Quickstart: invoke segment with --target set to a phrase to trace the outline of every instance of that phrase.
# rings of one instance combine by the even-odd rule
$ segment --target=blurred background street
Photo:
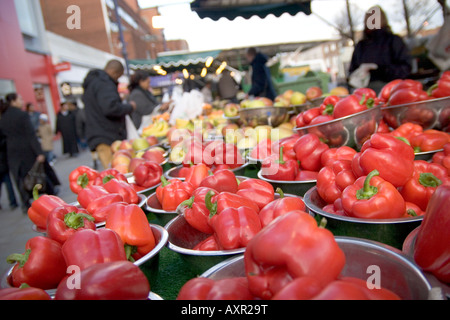
[[[27,214],[23,214],[20,207],[13,210],[9,209],[8,195],[5,186],[2,185],[0,202],[2,209],[0,212],[0,272],[2,277],[12,266],[6,262],[6,257],[12,253],[23,253],[27,240],[40,234],[32,230],[32,223],[29,219]],[[54,152],[57,158],[54,168],[61,182],[60,190],[58,196],[69,203],[76,201],[76,195],[70,190],[68,182],[68,176],[72,170],[81,165],[87,165],[92,167],[93,163],[89,150],[81,151],[77,157],[70,158],[68,155],[62,155],[61,140],[54,141]],[[18,198],[18,193],[16,190],[16,198]]]

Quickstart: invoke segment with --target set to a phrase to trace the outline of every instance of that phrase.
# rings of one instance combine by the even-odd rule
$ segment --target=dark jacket
[[[142,116],[151,114],[156,107],[158,106],[158,102],[154,96],[150,92],[145,90],[140,87],[135,87],[131,92],[129,97],[129,101],[134,101],[136,104],[136,109],[131,114],[131,118],[133,122],[137,129],[141,126]]]
[[[104,70],[96,69],[90,71],[84,80],[83,85],[84,90],[83,101],[85,106],[86,126],[86,136],[88,145],[91,150],[95,150],[98,145],[103,143],[109,145],[116,140],[123,140],[127,138],[125,120],[125,116],[131,113],[133,109],[131,105],[122,103],[118,90],[118,83],[111,78]]]
[[[411,59],[407,47],[399,36],[393,34],[389,31],[384,29],[378,29],[370,32],[363,40],[359,41],[354,50],[351,61],[349,72],[351,73],[357,69],[362,63],[374,63],[378,65],[377,70],[371,70],[371,81],[377,81],[388,82],[395,79],[403,79],[409,76],[411,69]]]
[[[274,100],[276,96],[276,92],[272,81],[269,68],[265,65],[268,60],[266,56],[260,53],[257,53],[254,59],[251,63],[252,69],[252,74],[251,78],[252,82],[252,86],[248,94],[255,96],[266,97],[272,100]]]

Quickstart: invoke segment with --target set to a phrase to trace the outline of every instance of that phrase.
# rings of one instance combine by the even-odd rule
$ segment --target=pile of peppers
[[[332,233],[317,223],[315,219],[302,210],[294,210],[285,213],[259,232],[248,242],[244,256],[245,276],[228,278],[223,280],[216,280],[199,277],[190,280],[183,285],[176,299],[180,300],[318,300],[400,300],[399,296],[386,288],[368,289],[366,281],[354,277],[342,276],[342,271],[346,263],[345,255],[338,245]]]
[[[429,162],[422,160],[415,160],[415,151],[419,150],[437,150],[449,142],[450,135],[444,132],[432,130],[423,131],[422,127],[411,123],[407,123],[388,133],[374,133],[369,140],[365,142],[359,153],[347,147],[333,148],[323,154],[322,160],[323,168],[319,171],[316,185],[318,193],[323,200],[327,203],[323,209],[330,213],[360,218],[375,219],[382,219],[399,218],[424,214],[430,199],[437,188],[442,185],[450,185],[450,176],[447,168],[439,162]]]

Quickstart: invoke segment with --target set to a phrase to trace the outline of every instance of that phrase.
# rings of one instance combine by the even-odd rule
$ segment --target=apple
[[[181,143],[172,148],[172,149],[169,155],[169,160],[174,163],[177,164],[181,164],[186,154],[186,150],[182,145]]]
[[[290,101],[291,97],[294,92],[294,90],[290,89],[286,90],[282,95],[282,97],[288,101]]]
[[[253,99],[255,100],[251,100],[247,108],[257,108],[266,107],[266,105],[264,101],[259,99]]]
[[[124,155],[130,158],[131,158],[135,155],[134,154],[132,149],[121,149],[117,150],[113,155],[113,158],[119,155]]]
[[[270,138],[272,127],[268,125],[259,125],[254,128],[255,132],[256,139],[258,143],[263,140]]]
[[[149,145],[150,146],[151,146],[155,145],[159,143],[158,138],[154,136],[147,136],[146,139]]]
[[[118,140],[114,141],[111,145],[111,149],[113,153],[117,151],[118,149],[119,151],[119,148],[122,142],[122,140]]]
[[[233,103],[227,103],[224,108],[224,115],[227,117],[234,117],[238,116],[239,107],[237,104]]]
[[[264,102],[265,106],[273,106],[273,101],[270,99],[266,97],[258,97],[254,99],[259,100],[263,102]]]
[[[160,164],[161,163],[165,160],[163,153],[159,150],[155,149],[150,149],[146,151],[145,151],[142,157],[143,159],[153,161]]]
[[[142,158],[136,158],[136,157],[131,159],[128,170],[129,172],[133,172],[136,167],[140,165],[140,164],[145,162],[149,160],[147,160]]]
[[[119,144],[119,149],[122,150],[127,149],[131,149],[133,148],[131,142],[128,140],[122,140],[120,146]]]
[[[257,145],[257,141],[255,138],[248,136],[250,137],[245,137],[239,140],[237,144],[237,148],[240,149],[249,149],[253,148]]]
[[[222,136],[226,136],[226,133],[229,131],[234,131],[239,129],[239,126],[235,123],[230,123],[226,125],[222,128],[222,131],[221,129]]]
[[[277,141],[284,138],[294,135],[294,131],[292,129],[288,129],[283,127],[279,128],[278,127],[271,130],[271,140],[273,141]]]
[[[133,139],[132,143],[132,147],[135,151],[147,149],[150,145],[147,140],[146,138],[135,138],[137,139]]]
[[[124,174],[129,173],[129,164],[124,164],[120,163],[118,164],[111,168],[113,168],[117,170],[121,173]]]
[[[127,169],[131,161],[132,157],[128,156],[127,154],[121,153],[116,153],[113,157],[112,161],[111,162],[111,166],[112,168],[116,168],[119,165],[126,165]]]
[[[237,144],[237,143],[240,139],[244,137],[244,134],[242,130],[240,129],[236,130],[232,130],[226,131],[225,136],[225,142],[228,143]]]
[[[248,108],[250,104],[251,100],[247,99],[245,99],[240,102],[240,107],[243,108]]]
[[[330,90],[330,95],[344,96],[349,94],[349,93],[348,89],[344,87],[339,86]]]
[[[323,93],[321,88],[317,86],[312,86],[314,87],[309,87],[306,92],[306,96],[307,100],[310,100],[321,97]]]
[[[302,104],[306,102],[306,96],[302,93],[298,91],[296,91],[291,95],[290,102],[293,105],[298,105]]]

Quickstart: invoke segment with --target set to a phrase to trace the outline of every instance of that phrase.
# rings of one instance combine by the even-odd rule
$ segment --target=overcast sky
[[[293,16],[285,14],[278,18],[270,15],[265,18],[253,17],[247,20],[239,17],[232,21],[224,18],[214,21],[208,18],[200,19],[196,13],[190,10],[190,0],[139,0],[140,7],[159,6],[159,12],[164,18],[165,26],[164,33],[167,40],[180,39],[186,39],[191,51],[199,51],[279,43],[308,41],[312,40],[329,39],[337,37],[336,30],[320,19],[317,15],[333,23],[338,15],[345,12],[345,0],[313,0],[311,4],[313,14],[306,16],[303,12]],[[399,16],[401,12],[401,0],[352,0],[352,5],[358,7],[362,13],[377,3],[387,12],[389,22],[394,32],[398,32],[405,28],[405,23]],[[431,26],[442,26],[442,15],[439,11],[429,22]],[[434,2],[434,0],[425,0]]]

